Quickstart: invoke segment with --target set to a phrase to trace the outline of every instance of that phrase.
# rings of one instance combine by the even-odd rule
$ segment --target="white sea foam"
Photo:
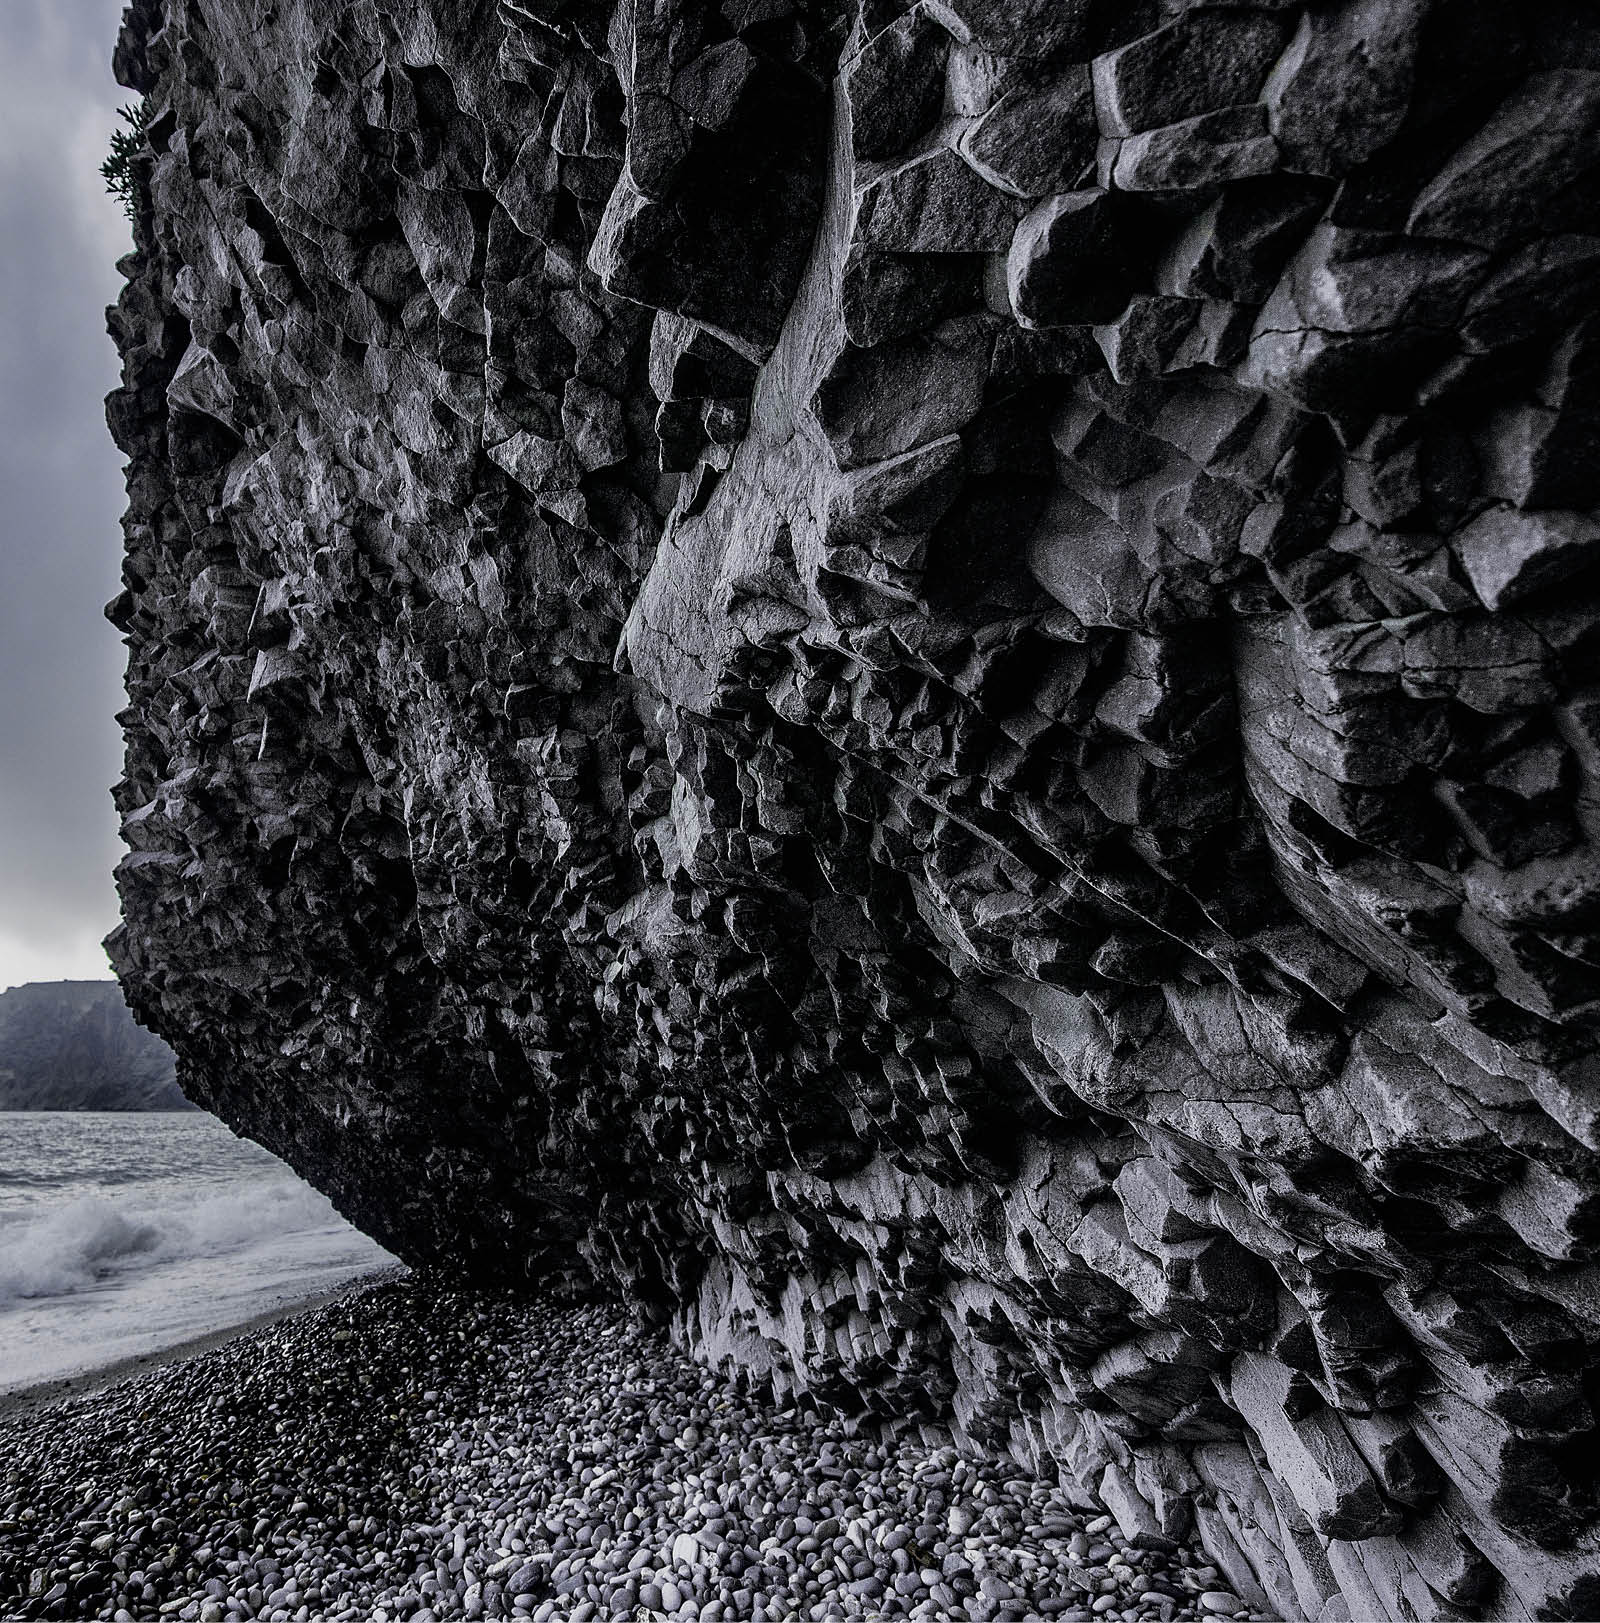
[[[340,1219],[329,1201],[295,1177],[283,1163],[202,1113],[0,1112],[0,1395],[143,1358],[297,1304],[377,1269],[395,1266],[387,1251]]]
[[[84,1195],[0,1230],[0,1312],[21,1300],[61,1296],[96,1288],[135,1269],[190,1259],[217,1257],[241,1248],[292,1235],[341,1227],[343,1223],[327,1198],[288,1174],[243,1180],[234,1187],[194,1197],[152,1201],[134,1194]]]

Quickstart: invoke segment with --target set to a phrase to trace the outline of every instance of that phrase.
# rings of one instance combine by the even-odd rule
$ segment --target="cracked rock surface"
[[[389,1248],[487,1280],[623,1293],[702,1355],[842,1407],[934,1422],[1099,1493],[1129,1538],[1198,1538],[1246,1605],[1314,1620],[1600,1615],[1600,1037],[1600,313],[1600,20],[1578,0],[917,0],[134,0],[117,61],[148,110],[136,250],[112,324],[126,367],[108,414],[130,461],[125,590],[108,611],[130,642],[118,968],[135,1011],[174,1045],[188,1094],[285,1157]]]

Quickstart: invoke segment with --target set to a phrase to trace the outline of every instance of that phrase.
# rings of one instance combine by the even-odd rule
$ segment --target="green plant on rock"
[[[137,197],[135,162],[147,150],[145,106],[141,103],[120,107],[119,114],[129,128],[113,130],[110,142],[110,151],[100,167],[108,191],[119,198],[130,221],[136,217]]]

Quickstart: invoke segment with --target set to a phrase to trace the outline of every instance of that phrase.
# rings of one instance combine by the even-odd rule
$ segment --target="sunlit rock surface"
[[[137,251],[113,325],[127,368],[109,416],[131,460],[125,592],[109,610],[131,644],[118,966],[136,1010],[175,1045],[189,1094],[285,1156],[390,1248],[489,1278],[625,1291],[698,1348],[845,1405],[921,1415],[1095,1486],[1131,1533],[1197,1531],[1242,1597],[1295,1618],[1597,1616],[1600,1159],[1597,571],[1600,560],[1600,20],[1577,0],[1186,4],[1179,0],[500,0],[136,0],[117,61],[149,109]]]

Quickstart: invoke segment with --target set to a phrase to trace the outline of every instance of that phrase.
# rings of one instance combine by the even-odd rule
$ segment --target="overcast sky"
[[[120,850],[109,789],[118,775],[120,747],[113,715],[121,707],[123,648],[100,610],[119,588],[121,460],[104,426],[102,396],[117,382],[117,365],[102,314],[121,286],[113,262],[131,247],[128,225],[98,174],[121,105],[135,98],[113,82],[109,65],[123,0],[0,0],[0,838],[0,988],[30,980],[110,976],[99,940],[117,921],[111,872]]]

